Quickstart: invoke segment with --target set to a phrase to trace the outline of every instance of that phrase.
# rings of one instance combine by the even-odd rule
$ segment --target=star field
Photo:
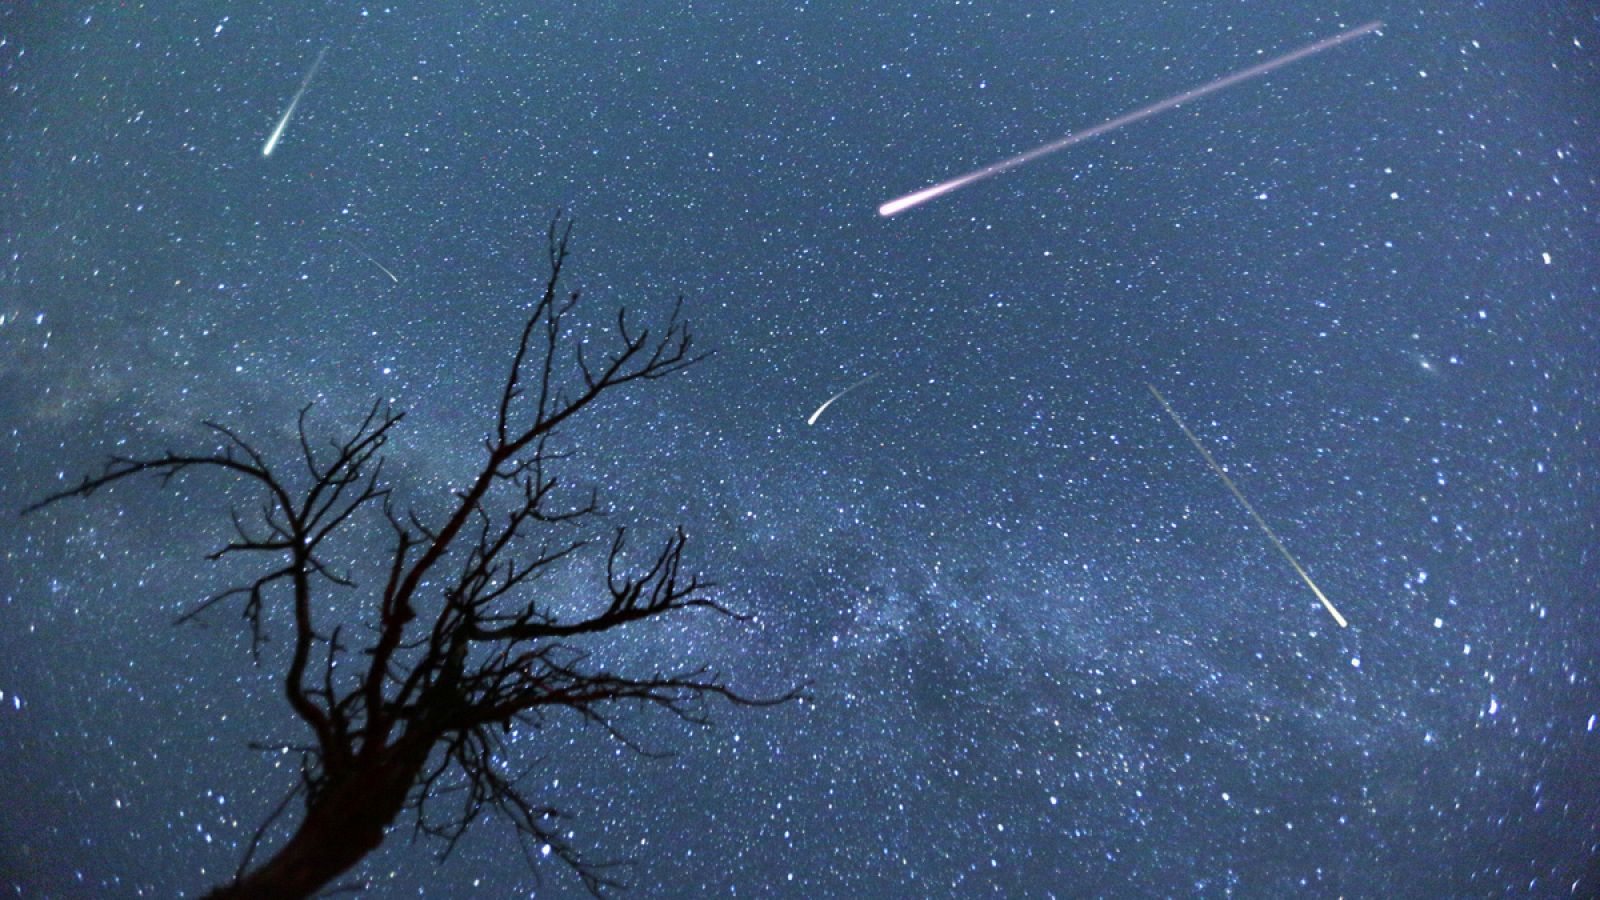
[[[1600,16],[1580,4],[1048,3],[498,3],[23,4],[0,11],[0,500],[7,513],[0,599],[0,887],[18,897],[195,896],[231,876],[254,830],[297,776],[296,761],[246,744],[300,739],[273,666],[251,666],[245,629],[228,610],[199,628],[171,622],[243,570],[202,560],[229,537],[227,484],[211,478],[131,483],[21,519],[13,513],[118,454],[209,447],[202,419],[239,425],[269,454],[289,459],[300,406],[332,437],[381,396],[408,412],[384,469],[399,496],[428,510],[473,473],[523,315],[545,275],[544,232],[557,207],[576,218],[569,272],[600,328],[621,303],[643,320],[666,315],[678,294],[709,359],[681,375],[618,392],[568,432],[564,480],[600,486],[612,519],[653,535],[684,525],[688,559],[750,623],[684,615],[631,632],[606,652],[638,666],[709,663],[752,694],[809,683],[807,704],[716,711],[710,730],[642,714],[627,721],[669,760],[644,759],[576,720],[520,737],[535,795],[571,812],[571,840],[602,858],[634,857],[633,897],[1584,897],[1600,895],[1600,542],[1600,261]],[[376,896],[579,896],[582,886],[553,859],[531,869],[507,831],[485,821],[442,866],[403,823],[359,871]],[[877,205],[1376,18],[1374,34],[883,220]],[[1149,394],[1157,385],[1351,624],[1340,630]],[[270,158],[261,147],[322,51],[326,52]],[[574,594],[593,587],[593,567],[564,576]],[[817,405],[868,376],[807,426]]]

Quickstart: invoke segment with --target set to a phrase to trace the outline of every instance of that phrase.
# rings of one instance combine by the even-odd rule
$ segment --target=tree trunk
[[[352,868],[382,843],[386,829],[395,821],[422,767],[431,744],[423,743],[419,754],[414,746],[407,752],[397,747],[384,754],[376,764],[357,768],[327,790],[306,815],[292,837],[271,858],[236,881],[218,887],[205,896],[211,900],[247,900],[309,897]]]

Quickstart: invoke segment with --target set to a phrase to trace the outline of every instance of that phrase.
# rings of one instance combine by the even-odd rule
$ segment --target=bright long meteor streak
[[[1088,129],[1081,131],[1013,157],[997,162],[963,175],[884,203],[877,210],[882,217],[889,217],[978,181],[1001,173],[1082,142],[1247,80],[1261,76],[1305,58],[1380,29],[1384,22],[1373,21],[1339,34],[1144,107]]]
[[[298,89],[263,147],[262,152],[263,157],[270,157],[274,151],[295,111],[297,106],[324,58],[328,48],[324,47],[319,52],[313,64],[304,77]]]
[[[829,406],[842,397],[876,378],[878,373],[872,373],[826,400],[807,420],[808,426],[813,425],[816,421]]]
[[[1316,596],[1340,627],[1348,627],[1347,621],[1332,604],[1243,494],[1233,481],[1173,409],[1165,398],[1153,384],[1146,384],[1150,391],[1189,440],[1203,456],[1211,469],[1219,476],[1239,502],[1244,506],[1256,523],[1266,534],[1277,549]]]

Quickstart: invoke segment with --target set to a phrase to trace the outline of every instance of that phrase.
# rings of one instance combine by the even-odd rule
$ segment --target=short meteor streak
[[[1348,627],[1348,623],[1313,581],[1306,570],[1302,567],[1218,463],[1182,420],[1155,386],[1147,383],[1149,390],[1189,440],[1203,456],[1209,466],[1222,480],[1301,578],[1331,615],[1340,627]]]
[[[398,284],[399,280],[397,276],[381,263],[369,256],[369,260],[387,275],[389,276],[394,283]]]
[[[880,216],[889,217],[978,181],[1001,173],[1082,142],[1247,80],[1262,76],[1282,67],[1380,29],[1384,22],[1373,21],[1291,52],[1144,107],[1083,131],[1077,132],[1019,155],[997,162],[958,177],[884,203],[878,209]]]
[[[807,419],[808,426],[813,424],[832,403],[877,377],[877,373],[873,373],[848,387],[827,400]]]
[[[400,281],[397,276],[369,253],[345,239],[341,239],[345,244],[360,253],[381,270],[396,284]]]
[[[290,103],[271,133],[262,150],[263,157],[268,157],[272,155],[310,82],[316,73],[327,51],[326,46],[319,52],[313,64],[304,77],[298,89],[293,96]]]

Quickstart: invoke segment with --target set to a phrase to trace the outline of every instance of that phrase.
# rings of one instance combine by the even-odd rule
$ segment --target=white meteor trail
[[[1382,28],[1383,22],[1373,21],[1267,61],[1128,113],[1104,123],[946,181],[884,203],[878,209],[880,216],[889,217],[978,181],[1001,173],[1082,142],[1247,80],[1264,75],[1284,66]]]
[[[1150,391],[1168,414],[1205,459],[1209,467],[1217,474],[1240,503],[1244,506],[1256,523],[1266,534],[1273,544],[1320,601],[1340,627],[1348,627],[1348,623],[1313,581],[1307,571],[1302,567],[1218,463],[1178,415],[1159,391],[1153,384],[1146,384]]]
[[[837,400],[877,377],[877,373],[873,373],[848,387],[827,400],[807,419],[808,426],[813,425],[826,409]]]
[[[369,256],[369,260],[387,275],[389,276],[394,283],[398,284],[399,280],[397,276],[381,263]]]
[[[365,257],[387,275],[396,285],[400,281],[396,275],[369,253],[346,239],[340,238],[341,241]]]
[[[298,89],[263,147],[262,152],[263,157],[270,157],[274,151],[295,111],[298,103],[318,69],[327,51],[325,46],[319,52],[313,64],[304,77]]]

